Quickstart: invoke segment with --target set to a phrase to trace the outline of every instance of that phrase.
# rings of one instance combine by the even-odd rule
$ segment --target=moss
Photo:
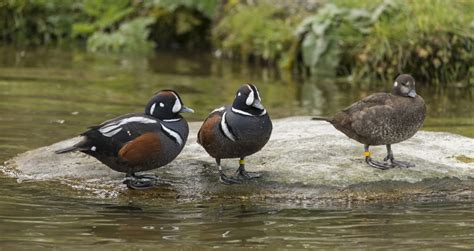
[[[457,160],[464,163],[474,163],[474,158],[463,155],[458,155],[460,156],[455,156],[456,160]]]

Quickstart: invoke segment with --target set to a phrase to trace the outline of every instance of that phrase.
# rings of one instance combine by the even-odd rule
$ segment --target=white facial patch
[[[246,100],[246,105],[250,106],[254,102],[255,96],[254,92],[250,86],[248,85],[247,85],[250,90],[250,92]]]
[[[156,103],[153,103],[150,109],[150,116],[151,114],[152,116],[155,109]]]
[[[157,123],[157,121],[152,119],[147,118],[138,116],[134,117],[127,118],[117,121],[106,124],[100,128],[99,127],[99,132],[103,134],[103,135],[107,137],[111,137],[113,136],[122,130],[121,126],[126,124],[135,122],[144,124]]]
[[[93,146],[89,149],[92,151],[96,151],[97,147],[96,149],[96,146]]]
[[[172,93],[175,97],[175,102],[173,106],[172,111],[173,113],[177,113],[181,110],[182,106],[182,105],[177,95],[173,93]]]
[[[165,106],[163,102],[161,102],[160,101],[159,106],[163,108]]]
[[[396,80],[394,83],[394,87],[397,87],[398,86],[398,82]]]
[[[242,93],[238,92],[237,96],[241,96],[241,94]]]
[[[225,112],[222,117],[221,121],[221,125],[220,123],[223,133],[224,131],[224,135],[232,141],[235,141],[235,137],[234,136],[230,131],[227,124],[226,120],[226,116],[227,112]]]
[[[182,146],[183,142],[183,141],[180,135],[176,132],[163,125],[164,124],[160,123],[163,130],[167,133],[174,139],[177,144],[178,142],[178,145]]]
[[[406,86],[403,85],[400,89],[402,93],[408,93],[410,90],[410,88]]]

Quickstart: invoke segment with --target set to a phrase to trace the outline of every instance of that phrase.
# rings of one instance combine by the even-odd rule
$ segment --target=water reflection
[[[474,232],[474,204],[468,201],[454,202],[444,200],[425,202],[398,203],[344,204],[318,206],[314,204],[293,205],[282,202],[271,203],[234,200],[182,203],[178,203],[171,200],[160,200],[142,201],[132,197],[123,201],[110,201],[84,197],[75,192],[51,186],[46,183],[29,183],[18,185],[13,179],[0,178],[0,242],[5,249],[36,249],[40,248],[79,249],[88,249],[100,246],[101,250],[154,248],[178,248],[193,249],[221,247],[233,248],[291,249],[314,248],[387,248],[406,249],[421,248],[433,249],[470,248],[474,244],[472,236]],[[15,187],[15,193],[12,197],[12,187]]]

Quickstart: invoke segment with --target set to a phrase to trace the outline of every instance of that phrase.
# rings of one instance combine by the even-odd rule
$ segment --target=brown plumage
[[[413,164],[394,160],[391,148],[391,144],[398,143],[408,139],[415,135],[418,130],[423,124],[426,112],[426,107],[423,98],[416,94],[415,87],[415,81],[409,74],[402,74],[397,77],[393,86],[392,93],[375,93],[359,101],[344,109],[331,118],[317,117],[312,119],[319,120],[324,120],[329,122],[337,129],[349,137],[365,145],[365,150],[366,162],[371,166],[382,169],[388,169],[395,166],[408,167],[414,166]],[[387,156],[384,160],[391,163],[383,163],[374,161],[370,158],[369,145],[387,145]]]
[[[242,177],[248,179],[259,178],[260,174],[245,171],[245,157],[249,156],[261,150],[269,140],[272,129],[272,124],[269,116],[266,110],[261,103],[261,98],[257,88],[251,84],[241,86],[237,91],[232,105],[223,106],[211,112],[201,127],[198,133],[198,143],[202,145],[206,152],[215,159],[219,172],[219,180],[223,183],[228,184],[241,183],[240,178],[230,177],[224,174],[221,165],[221,159],[239,158],[239,167],[236,172]]]
[[[198,133],[198,143],[203,146],[210,155],[215,158],[216,154],[214,153],[218,150],[213,143],[215,140],[215,135],[214,131],[216,127],[217,128],[219,124],[221,119],[221,115],[218,113],[213,113],[205,120]]]
[[[108,120],[97,126],[93,126],[81,134],[83,140],[72,146],[57,150],[56,153],[61,154],[76,151],[80,151],[93,157],[115,171],[126,173],[126,183],[129,188],[138,189],[150,188],[161,183],[156,177],[148,175],[136,175],[136,173],[150,170],[164,166],[174,160],[182,150],[186,142],[189,131],[187,121],[179,114],[185,112],[192,112],[192,110],[184,106],[181,99],[177,93],[171,90],[162,90],[155,94],[146,105],[144,113],[131,113]]]
[[[328,120],[333,126],[351,138],[368,145],[382,145],[398,143],[412,137],[422,125],[425,117],[426,108],[423,99],[419,96],[412,98],[399,96],[387,93],[376,93],[361,100],[344,109],[332,118]]]
[[[159,156],[162,154],[161,149],[161,143],[160,138],[158,133],[154,132],[148,132],[138,137],[127,143],[119,150],[118,154],[120,158],[121,158],[130,164],[137,165],[149,161],[151,158]]]

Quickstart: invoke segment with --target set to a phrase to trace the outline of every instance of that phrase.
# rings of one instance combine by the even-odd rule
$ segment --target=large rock
[[[196,141],[196,135],[201,123],[197,122],[190,123],[190,136],[186,146],[180,156],[167,166],[154,170],[157,175],[171,182],[173,186],[143,191],[129,191],[122,183],[124,174],[113,171],[93,158],[81,153],[54,154],[55,150],[74,144],[80,138],[74,138],[24,153],[8,161],[1,170],[8,175],[13,176],[21,180],[36,180],[59,181],[75,189],[87,190],[99,196],[115,197],[124,195],[169,197],[182,199],[233,198],[268,198],[289,200],[386,199],[439,195],[470,196],[474,195],[474,164],[471,160],[474,156],[474,139],[446,133],[420,132],[408,141],[393,146],[395,157],[417,163],[415,168],[396,168],[385,171],[375,169],[366,165],[362,156],[363,146],[357,142],[349,139],[326,122],[311,121],[309,117],[292,117],[284,119],[275,120],[273,134],[269,142],[261,152],[247,158],[247,170],[264,172],[263,178],[229,186],[218,183],[216,167],[213,160]],[[223,160],[223,166],[227,173],[232,174],[238,166],[238,159]],[[385,147],[372,147],[374,158],[380,159],[385,156]]]

